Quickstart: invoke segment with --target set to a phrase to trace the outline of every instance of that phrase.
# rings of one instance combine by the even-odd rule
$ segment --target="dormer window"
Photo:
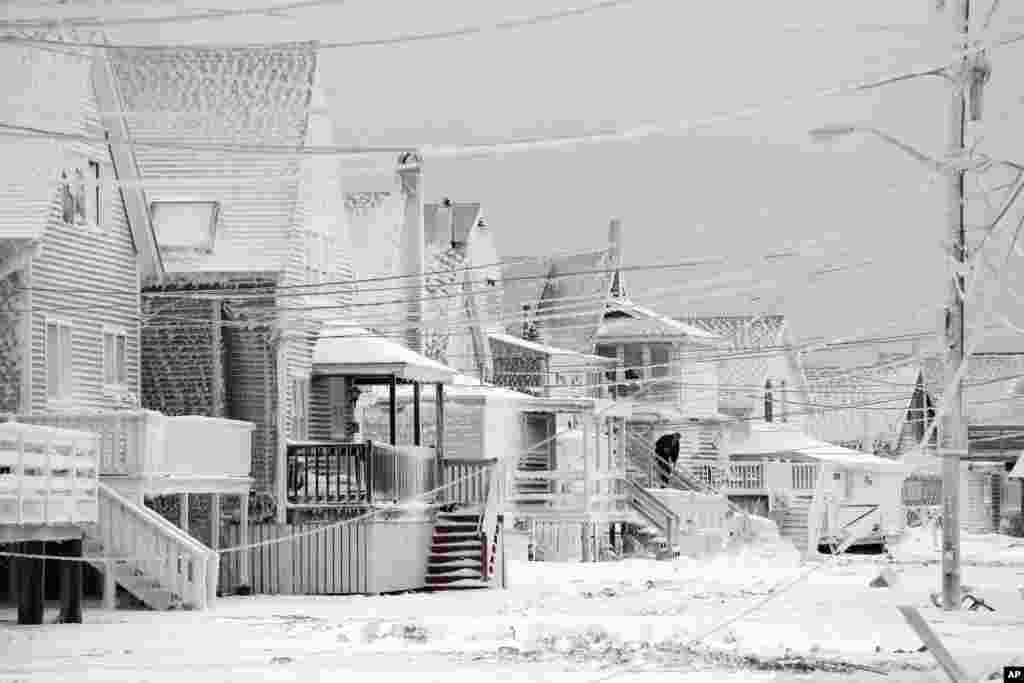
[[[764,420],[767,422],[773,422],[774,414],[774,405],[773,384],[770,379],[766,381],[763,401],[764,403]]]
[[[172,201],[155,201],[151,203],[150,209],[157,241],[161,249],[203,253],[212,253],[220,207],[218,201],[174,200]]]

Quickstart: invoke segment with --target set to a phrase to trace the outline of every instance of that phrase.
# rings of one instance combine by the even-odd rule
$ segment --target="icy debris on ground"
[[[993,533],[977,534],[961,531],[961,560],[964,565],[987,566],[1024,566],[1024,548],[1018,538]],[[938,538],[930,527],[910,527],[899,541],[890,545],[890,551],[897,562],[937,562],[939,558]]]

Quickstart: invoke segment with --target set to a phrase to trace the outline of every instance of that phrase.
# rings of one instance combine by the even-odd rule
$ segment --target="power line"
[[[610,129],[583,134],[516,139],[469,145],[384,147],[279,145],[262,144],[258,145],[215,143],[206,145],[169,141],[132,140],[132,144],[141,147],[234,153],[277,154],[299,157],[325,155],[341,156],[390,152],[394,153],[417,151],[422,158],[467,158],[494,153],[551,149],[574,145],[639,139],[653,136],[687,132],[727,122],[740,120],[761,114],[773,107],[784,107],[804,101],[869,91],[888,85],[926,76],[939,75],[954,62],[947,61],[939,65],[903,70],[886,76],[867,79],[822,89],[805,94],[784,97],[772,103],[751,106],[723,114],[700,119],[680,121],[673,125],[646,125],[623,129]],[[0,122],[0,128],[31,137],[41,137],[107,144],[106,138],[64,133]],[[956,61],[970,55],[1007,46],[1024,40],[1024,33],[1017,32],[1007,37],[961,50]]]
[[[154,24],[184,23],[244,16],[272,16],[283,12],[327,5],[343,5],[347,0],[302,0],[257,8],[209,10],[187,14],[118,18],[40,18],[0,22],[0,28],[17,29],[67,27],[100,27]],[[608,9],[635,4],[638,0],[604,0],[573,8],[491,23],[466,26],[435,32],[405,34],[391,37],[342,42],[321,43],[321,49],[334,49],[388,45],[463,37],[491,31],[502,31],[544,24]],[[17,37],[17,42],[97,48],[138,49],[253,47],[272,47],[278,43],[172,45],[168,44],[120,44],[23,38]]]

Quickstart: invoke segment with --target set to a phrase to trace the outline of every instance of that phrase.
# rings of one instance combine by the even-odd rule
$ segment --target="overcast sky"
[[[870,123],[937,155],[944,153],[949,88],[938,78],[925,78],[861,95],[807,100],[734,123],[673,135],[548,151],[515,152],[494,158],[427,162],[425,181],[430,200],[480,201],[504,256],[602,246],[611,216],[623,219],[627,264],[670,263],[700,256],[733,255],[741,262],[794,242],[829,237],[827,252],[763,271],[764,280],[787,278],[760,298],[644,298],[644,290],[708,278],[721,272],[675,270],[630,274],[627,281],[635,297],[671,314],[785,312],[798,335],[855,335],[861,332],[937,329],[935,311],[913,322],[914,313],[946,296],[940,240],[945,239],[945,185],[919,164],[875,139],[854,137],[822,146],[808,140],[807,129],[833,123]],[[952,20],[934,10],[935,0],[741,0],[697,3],[679,0],[636,0],[634,4],[544,25],[441,41],[324,52],[321,69],[340,143],[401,144],[452,143],[690,121],[911,68],[942,63],[951,52]],[[440,30],[588,4],[586,0],[435,0],[431,2],[350,0],[330,7],[292,11],[287,17],[240,19],[108,31],[114,39],[189,42],[317,39],[343,41]],[[1012,47],[992,54],[993,76],[988,92],[983,149],[995,155],[1024,157],[1024,143],[1018,133],[1024,48]],[[810,283],[803,275],[819,264],[844,265],[867,258],[872,264]],[[1016,3],[1005,3],[993,23],[999,33],[1024,29]],[[176,3],[149,2],[152,12],[172,12]],[[229,3],[197,0],[180,5],[218,7]],[[991,0],[975,0],[975,15],[984,15]],[[93,2],[107,12],[115,5]],[[41,10],[19,9],[21,17]]]

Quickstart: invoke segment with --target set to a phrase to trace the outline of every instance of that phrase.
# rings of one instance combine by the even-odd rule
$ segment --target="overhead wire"
[[[293,0],[286,2],[254,8],[239,8],[167,15],[117,18],[34,18],[10,21],[0,21],[0,28],[19,30],[61,27],[102,27],[182,23],[250,16],[266,16],[321,6],[346,4],[347,0]],[[603,0],[572,8],[516,18],[425,33],[412,33],[386,38],[342,42],[324,43],[323,49],[358,47],[429,41],[467,36],[492,31],[502,31],[549,23],[593,13],[602,10],[636,4],[641,0]],[[49,45],[72,45],[76,47],[111,47],[121,49],[166,49],[168,44],[116,44],[81,41],[64,41],[26,38],[17,42],[31,42]],[[219,43],[215,45],[179,45],[174,47],[193,48],[226,47],[232,44]],[[276,43],[245,43],[233,45],[243,47],[268,47]]]
[[[364,155],[375,151],[402,152],[416,150],[422,158],[463,158],[489,154],[544,149],[556,149],[564,146],[646,138],[652,136],[687,132],[727,122],[745,119],[761,114],[773,107],[784,107],[805,101],[863,92],[921,77],[938,75],[955,62],[947,61],[937,65],[899,70],[881,77],[863,79],[802,94],[784,97],[770,103],[750,106],[722,114],[699,119],[678,121],[673,125],[645,125],[624,129],[607,129],[583,134],[512,139],[487,143],[463,145],[393,147],[258,145],[213,143],[206,145],[168,140],[133,139],[132,144],[138,147],[231,153],[279,154],[291,156],[344,155]],[[0,128],[14,134],[106,144],[107,139],[17,125],[0,122]],[[1004,37],[956,50],[956,61],[977,53],[999,49],[1024,41],[1024,33],[1017,32]]]

